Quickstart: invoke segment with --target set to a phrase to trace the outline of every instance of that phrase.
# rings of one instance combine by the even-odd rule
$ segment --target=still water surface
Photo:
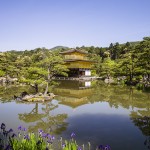
[[[109,144],[113,150],[148,150],[148,146],[150,146],[150,141],[148,142],[150,135],[150,93],[144,93],[128,87],[124,87],[120,85],[108,85],[103,83],[99,81],[89,82],[67,81],[61,81],[58,87],[55,88],[53,92],[57,95],[52,101],[44,103],[23,103],[12,100],[8,102],[1,100],[0,105],[0,123],[5,122],[8,128],[12,128],[17,130],[17,126],[21,125],[28,128],[28,131],[37,131],[38,129],[42,129],[46,132],[52,132],[57,137],[61,136],[65,139],[69,139],[72,132],[75,132],[77,141],[81,146],[84,142],[85,146],[89,140],[92,145],[92,150],[94,150],[97,145],[102,144]],[[21,90],[20,88],[13,87],[10,89],[8,88],[2,91],[2,86],[1,88],[0,97],[4,96],[5,93],[5,98],[10,97],[9,92],[12,93]]]

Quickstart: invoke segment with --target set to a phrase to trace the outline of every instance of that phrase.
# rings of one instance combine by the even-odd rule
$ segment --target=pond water
[[[88,81],[84,82],[74,81],[60,81],[60,84],[53,91],[57,96],[51,101],[43,103],[23,103],[15,101],[11,97],[19,92],[24,88],[16,87],[0,87],[0,97],[2,97],[0,104],[0,123],[4,122],[7,126],[8,129],[11,128],[15,129],[17,133],[17,127],[21,125],[27,128],[30,132],[34,131],[35,133],[38,129],[42,129],[46,132],[51,132],[57,137],[61,136],[65,139],[70,139],[70,133],[75,132],[77,141],[81,146],[84,142],[85,146],[90,141],[92,146],[92,150],[96,149],[96,146],[102,144],[104,145],[109,144],[113,150],[148,150],[150,145],[150,93],[146,93],[136,90],[135,88],[125,87],[121,85],[109,85],[105,84],[101,81],[94,81],[92,82]]]

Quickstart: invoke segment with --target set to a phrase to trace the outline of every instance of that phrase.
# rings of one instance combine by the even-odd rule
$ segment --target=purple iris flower
[[[81,147],[80,148],[79,146],[77,150],[82,150]]]
[[[26,131],[26,128],[23,128],[22,131]]]
[[[47,138],[49,138],[50,133],[49,135],[47,132]]]
[[[20,126],[19,125],[18,130],[22,130],[22,126]]]
[[[74,138],[75,137],[75,133],[73,133],[75,132],[71,133],[71,138]]]
[[[100,150],[104,150],[105,147],[103,145],[99,145],[98,148]]]
[[[47,133],[42,133],[42,137],[46,138],[47,137]]]
[[[38,129],[39,134],[40,133],[43,133],[43,130],[42,129]]]
[[[56,139],[55,138],[52,134],[51,139],[52,140]]]
[[[43,130],[39,129],[38,130],[38,131],[40,135],[41,137],[44,132]]]
[[[65,148],[67,146],[64,144],[62,144],[62,148]]]
[[[1,125],[1,129],[4,130],[5,130],[6,126],[3,122]]]
[[[8,133],[13,132],[13,129],[10,129],[8,132]]]
[[[14,138],[16,136],[17,138],[17,136],[14,132],[13,135],[10,137]]]
[[[29,140],[30,140],[29,135],[26,135],[25,134],[24,139]]]
[[[52,137],[49,133],[47,136],[50,140]]]
[[[104,149],[105,150],[111,150],[110,146],[108,145],[106,145]]]

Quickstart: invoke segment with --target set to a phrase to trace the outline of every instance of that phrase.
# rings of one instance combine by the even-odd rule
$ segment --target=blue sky
[[[43,47],[50,48],[61,45],[70,47],[83,46],[96,46],[103,47],[115,42],[124,43],[128,41],[133,41],[142,40],[142,38],[146,36],[150,36],[150,0],[0,0],[0,51],[13,50],[26,50],[34,49],[38,47]]]

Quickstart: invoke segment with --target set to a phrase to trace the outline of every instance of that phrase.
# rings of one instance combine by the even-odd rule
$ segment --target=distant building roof
[[[64,54],[76,52],[86,54],[88,53],[85,51],[83,51],[75,49],[72,49],[67,51],[61,52],[60,53],[60,54]]]

